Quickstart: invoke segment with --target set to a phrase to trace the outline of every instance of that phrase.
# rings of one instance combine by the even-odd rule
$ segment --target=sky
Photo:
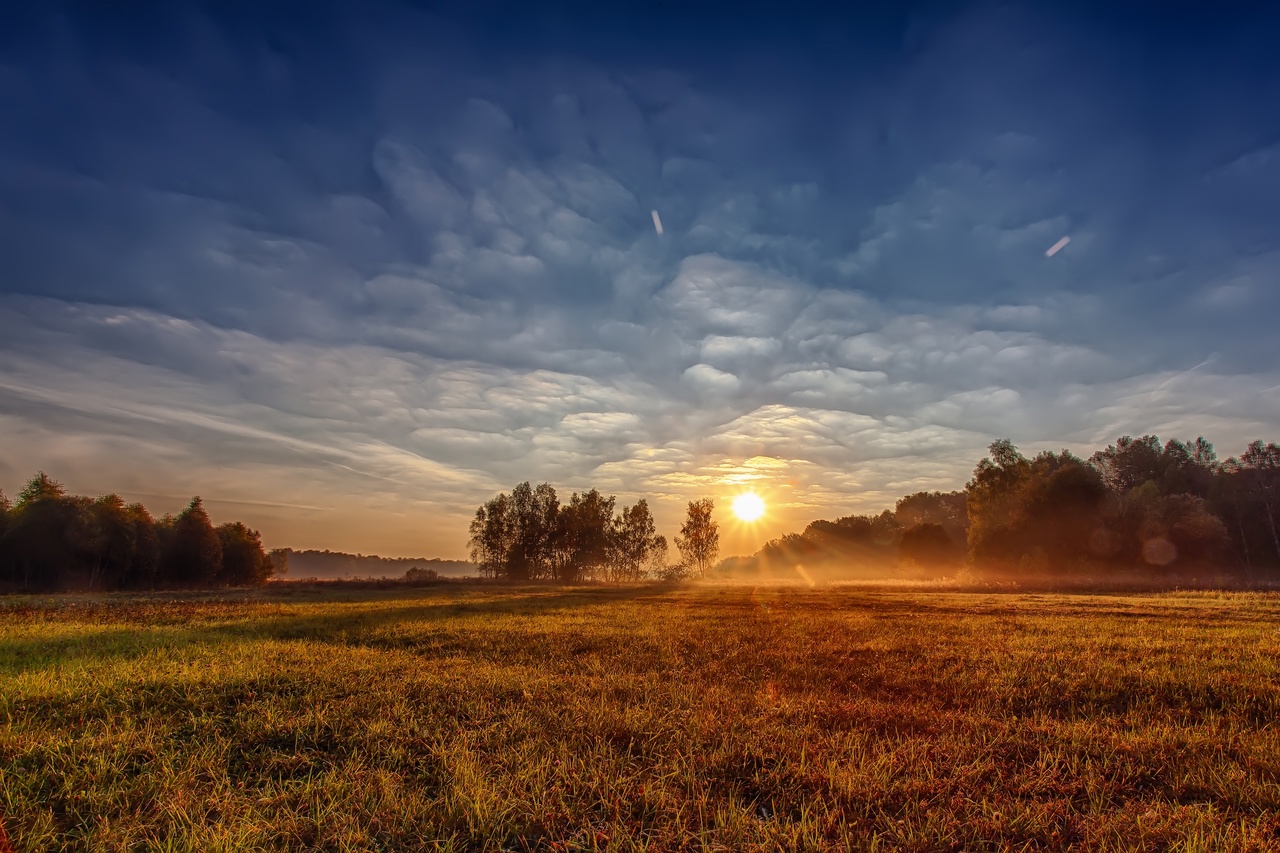
[[[0,487],[11,496],[40,468],[78,493],[118,492],[162,514],[201,494],[215,521],[246,520],[270,546],[461,558],[477,505],[524,480],[650,501],[662,533],[673,536],[689,499],[715,498],[725,554],[745,553],[816,518],[880,511],[908,492],[961,489],[991,440],[1007,436],[1026,452],[1067,447],[1083,456],[1127,433],[1213,440],[1224,458],[1255,438],[1280,439],[1280,338],[1276,334],[1280,252],[1280,6],[1161,3],[850,4],[843,13],[793,4],[172,3],[30,4],[0,12]],[[732,496],[751,487],[770,505],[763,523],[743,527],[725,513]]]

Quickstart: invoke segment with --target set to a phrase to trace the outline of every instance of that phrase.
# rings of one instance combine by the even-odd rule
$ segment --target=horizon
[[[1280,10],[1082,9],[920,4],[780,16],[764,5],[652,11],[636,3],[601,12],[569,3],[493,17],[493,6],[331,5],[295,17],[282,10],[180,3],[145,5],[129,20],[69,3],[18,10],[0,40],[0,164],[0,484],[10,498],[37,469],[84,495],[116,492],[163,515],[200,494],[217,520],[244,519],[272,546],[415,558],[466,559],[467,526],[477,506],[522,481],[649,501],[661,533],[671,536],[691,499],[715,499],[725,556],[743,555],[814,520],[883,510],[911,492],[961,490],[990,442],[1005,435],[1027,454],[1066,448],[1085,458],[1125,434],[1212,440],[1223,458],[1279,436],[1280,345],[1273,334],[1280,219],[1280,62],[1269,44]],[[766,503],[758,525],[733,523],[729,504],[748,488]]]

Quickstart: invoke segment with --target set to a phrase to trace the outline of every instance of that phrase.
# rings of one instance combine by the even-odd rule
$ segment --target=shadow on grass
[[[105,602],[106,606],[78,608],[67,619],[29,620],[32,636],[0,641],[0,673],[9,675],[53,668],[135,658],[156,650],[216,645],[250,640],[267,641],[311,640],[346,645],[365,645],[359,638],[388,625],[506,617],[536,616],[661,596],[670,591],[670,586],[649,585],[628,587],[579,587],[566,589],[537,586],[478,588],[487,598],[443,599],[423,596],[413,603],[401,604],[406,594],[345,594],[340,598],[286,598],[284,602],[242,597],[244,611],[220,611],[212,616],[200,608],[211,601],[209,597],[166,597],[151,602],[190,607],[191,619],[139,625],[125,614],[140,614],[145,618],[146,608],[111,607],[132,602],[128,598]],[[42,627],[53,625],[84,625],[83,631],[51,637],[39,635]],[[297,612],[254,615],[255,606],[296,606]],[[25,613],[56,613],[57,607],[25,608]]]

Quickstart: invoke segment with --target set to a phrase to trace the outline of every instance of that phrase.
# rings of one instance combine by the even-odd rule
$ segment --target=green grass
[[[1032,850],[1037,849],[1280,850],[1280,597],[1255,593],[1176,593],[1135,596],[1071,596],[750,588],[575,590],[447,585],[406,591],[274,591],[213,596],[86,596],[6,601],[0,610],[0,815],[17,850],[152,850]]]

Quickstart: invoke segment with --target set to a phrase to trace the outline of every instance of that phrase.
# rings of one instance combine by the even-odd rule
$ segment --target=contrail
[[[658,212],[656,209],[651,211],[651,215],[656,232],[660,237],[664,232],[663,226]]]
[[[1052,257],[1070,242],[1070,236],[1064,236],[1045,252],[1045,257]]]

